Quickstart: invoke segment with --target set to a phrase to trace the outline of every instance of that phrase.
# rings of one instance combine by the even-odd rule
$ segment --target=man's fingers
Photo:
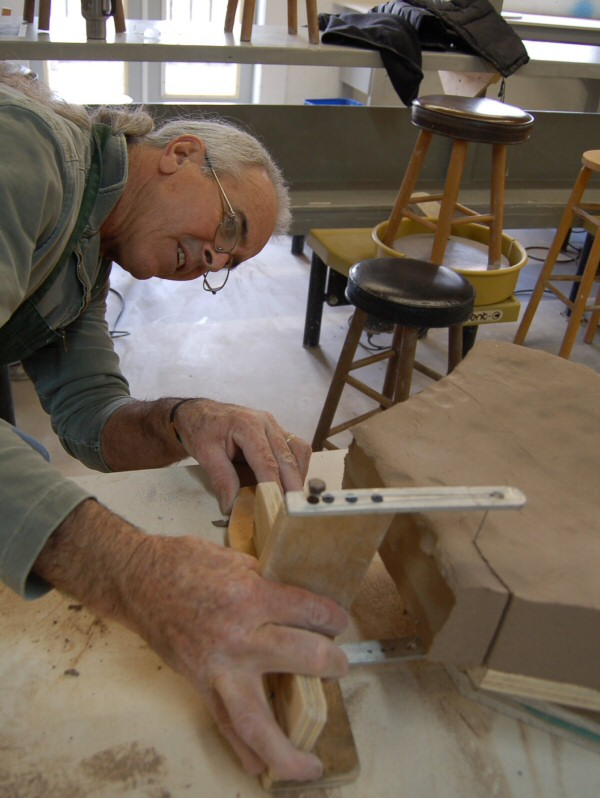
[[[253,655],[257,666],[267,672],[286,673],[295,673],[326,678],[341,678],[347,675],[349,668],[347,657],[340,647],[327,638],[317,633],[271,624],[267,624],[257,631],[252,639]]]
[[[251,765],[254,757],[275,771],[279,779],[287,780],[310,781],[319,778],[322,772],[322,766],[318,758],[312,754],[298,751],[292,744],[276,722],[266,698],[260,678],[249,678],[239,672],[225,675],[217,680],[214,686],[218,692],[228,715],[229,724],[220,725],[221,731],[233,745],[231,737],[235,735],[246,750],[252,752],[252,757],[245,756],[242,762],[248,761]]]

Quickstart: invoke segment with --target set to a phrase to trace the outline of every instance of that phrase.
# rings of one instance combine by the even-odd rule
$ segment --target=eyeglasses
[[[206,156],[206,161],[212,175],[217,184],[222,196],[223,204],[223,217],[216,231],[214,242],[214,247],[217,252],[222,253],[231,253],[237,244],[240,234],[240,224],[238,219],[218,177],[207,155]]]
[[[221,194],[223,203],[223,217],[217,228],[213,244],[215,251],[219,253],[231,253],[235,247],[238,241],[240,233],[240,224],[233,208],[211,163],[207,153],[205,153],[206,163],[212,175],[217,184]],[[224,281],[218,288],[213,288],[209,283],[205,274],[203,284],[203,289],[214,294],[222,289],[227,282],[231,265],[231,257],[225,266],[226,272],[226,276]]]

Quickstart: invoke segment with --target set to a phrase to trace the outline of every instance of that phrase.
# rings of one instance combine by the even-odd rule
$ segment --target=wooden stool
[[[586,311],[593,311],[583,340],[587,343],[592,342],[600,320],[600,288],[595,302],[588,304],[594,281],[599,280],[598,269],[600,262],[600,217],[592,215],[590,211],[600,211],[600,204],[582,202],[584,194],[593,173],[600,173],[600,150],[590,150],[583,154],[581,168],[533,292],[514,339],[516,344],[523,344],[544,291],[548,289],[570,309],[570,315],[567,327],[559,352],[560,356],[567,359],[570,357],[580,324]],[[586,229],[594,238],[583,268],[579,274],[552,273],[559,254],[576,218],[582,219]],[[569,298],[552,283],[564,281],[578,284],[578,290],[574,298]]]
[[[350,269],[346,294],[355,309],[321,414],[312,444],[313,451],[338,448],[328,438],[409,397],[413,368],[435,379],[442,377],[414,359],[419,328],[449,327],[448,373],[462,360],[462,324],[469,319],[473,311],[475,292],[470,283],[451,269],[424,261],[392,258],[369,259],[358,263]],[[353,360],[369,315],[395,324],[391,348],[361,359]],[[345,385],[350,385],[376,401],[380,406],[347,422],[331,427]],[[383,360],[388,360],[383,389],[381,394],[353,376],[350,372]]]
[[[442,265],[452,225],[474,223],[486,224],[489,228],[488,268],[499,268],[501,264],[505,176],[506,170],[506,145],[524,142],[529,138],[534,120],[530,114],[518,108],[490,99],[440,95],[419,97],[412,105],[412,123],[421,129],[401,185],[387,228],[383,243],[392,248],[401,220],[406,217],[426,225],[434,234],[430,261]],[[441,200],[439,218],[426,220],[408,206],[419,204],[419,197],[414,195],[416,185],[434,134],[454,140],[443,194],[428,196],[428,201]],[[480,214],[458,203],[461,180],[467,157],[468,145],[472,142],[491,144],[492,156],[489,214]]]
[[[309,43],[316,44],[320,43],[317,4],[316,0],[306,0],[306,5]],[[255,0],[243,0],[242,23],[240,41],[250,42],[255,11]],[[297,35],[298,24],[297,17],[297,0],[288,0],[288,34]],[[238,0],[228,0],[224,30],[227,34],[232,32],[237,8]]]
[[[50,30],[51,0],[39,0],[38,21],[38,30]],[[116,33],[124,33],[126,30],[125,19],[122,0],[115,0],[114,5],[114,9],[115,29]],[[33,24],[35,12],[35,0],[24,0],[23,15],[23,21]]]

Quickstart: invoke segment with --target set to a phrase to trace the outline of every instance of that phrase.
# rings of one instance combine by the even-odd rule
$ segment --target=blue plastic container
[[[363,106],[363,103],[352,99],[344,98],[334,98],[332,99],[305,99],[304,104],[307,105],[336,106]]]

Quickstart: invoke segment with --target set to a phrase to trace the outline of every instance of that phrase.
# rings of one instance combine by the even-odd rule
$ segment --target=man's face
[[[218,184],[211,176],[203,173],[200,168],[205,165],[204,146],[193,137],[180,137],[161,154],[158,168],[144,184],[144,189],[127,197],[127,207],[123,209],[125,221],[107,252],[119,265],[138,279],[153,277],[176,280],[190,280],[224,268],[231,258],[234,265],[252,257],[262,250],[272,234],[276,223],[277,203],[275,189],[263,169],[255,167],[248,168],[239,181],[227,176],[220,178],[222,186],[236,214],[240,229],[239,239],[231,254],[217,252],[214,245],[215,234],[224,214],[224,201]]]

